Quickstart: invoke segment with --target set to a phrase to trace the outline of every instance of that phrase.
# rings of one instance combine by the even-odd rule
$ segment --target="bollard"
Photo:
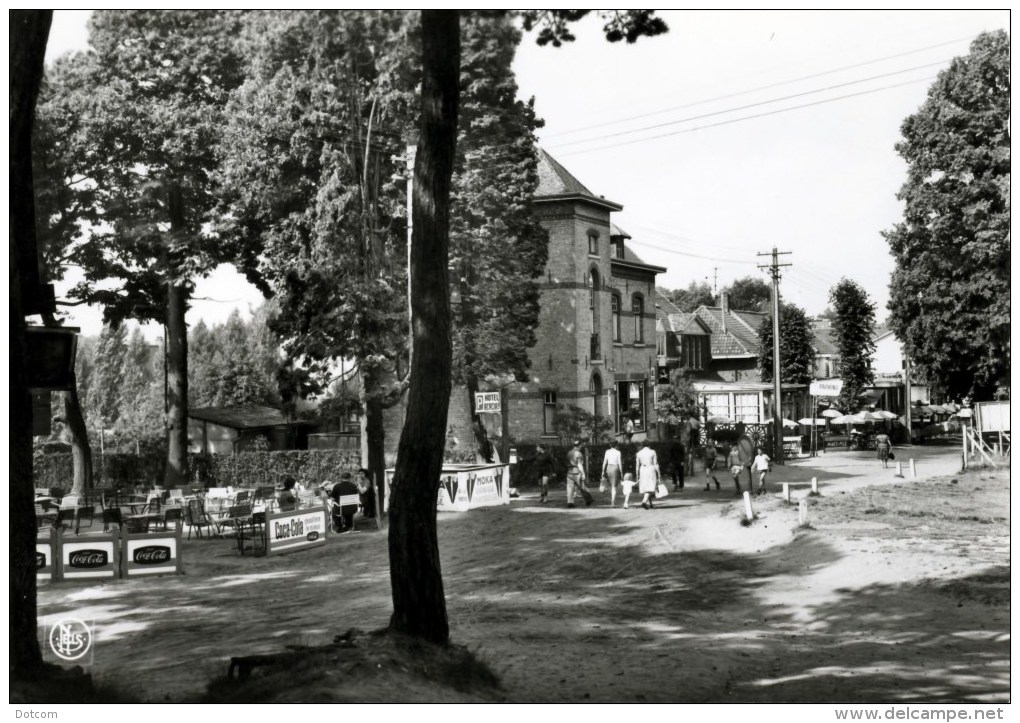
[[[743,494],[743,498],[745,511],[745,515],[748,523],[752,522],[754,518],[754,515],[752,507],[751,502],[750,492],[746,491]]]
[[[811,495],[818,495],[818,486],[817,477],[812,477],[811,484]]]
[[[911,458],[909,462],[912,478],[916,479],[916,471],[915,462],[913,458]]]
[[[799,504],[799,525],[803,527],[807,525],[808,521],[808,503],[806,499],[802,499]]]
[[[894,475],[898,478],[903,478],[902,462],[898,461],[896,463],[896,475]]]
[[[782,495],[785,502],[789,503],[791,502],[790,491],[790,487],[789,483],[783,483],[782,488]]]

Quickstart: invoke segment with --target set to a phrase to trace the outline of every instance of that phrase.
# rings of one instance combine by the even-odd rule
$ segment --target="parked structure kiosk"
[[[442,511],[463,511],[478,507],[510,504],[510,469],[508,464],[448,464],[443,467],[437,486],[438,490],[437,510]],[[385,470],[385,508],[388,509],[394,468]]]

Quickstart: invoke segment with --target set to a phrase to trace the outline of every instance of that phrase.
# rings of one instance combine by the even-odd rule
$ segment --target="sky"
[[[534,34],[525,34],[514,65],[521,98],[533,98],[546,127],[539,131],[540,144],[593,192],[625,206],[612,220],[633,237],[629,245],[644,261],[669,269],[657,279],[660,286],[676,289],[703,280],[719,289],[746,275],[768,281],[764,266],[773,247],[784,253],[780,295],[814,315],[826,309],[829,290],[844,277],[860,282],[876,305],[878,320],[885,319],[889,279],[895,265],[882,234],[901,219],[902,207],[896,196],[906,177],[906,166],[895,150],[903,120],[919,109],[935,76],[981,32],[1009,28],[1009,11],[995,10],[659,11],[670,32],[632,44],[605,42],[598,17],[590,17],[575,26],[576,41],[558,48],[537,46]],[[235,307],[246,313],[262,299],[231,267],[222,267],[198,285],[188,322],[221,323]],[[85,47],[87,11],[55,11],[47,58]],[[79,310],[71,320],[87,335],[99,333],[98,310]]]

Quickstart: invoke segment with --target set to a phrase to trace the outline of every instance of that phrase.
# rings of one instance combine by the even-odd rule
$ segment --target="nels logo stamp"
[[[92,627],[81,620],[76,618],[65,618],[56,622],[50,629],[48,637],[49,647],[56,656],[62,660],[83,663],[91,662],[91,656],[94,640]]]

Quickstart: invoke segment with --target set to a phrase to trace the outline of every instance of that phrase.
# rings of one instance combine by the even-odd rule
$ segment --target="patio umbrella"
[[[843,413],[835,409],[827,409],[821,413],[822,417],[832,419],[837,417],[844,416]]]
[[[898,415],[889,411],[883,410],[875,410],[874,414],[884,420],[893,420],[898,418]]]
[[[798,420],[797,424],[808,426],[824,426],[826,422],[825,418],[803,418]],[[784,420],[784,427],[785,423],[790,420]]]
[[[883,419],[874,413],[867,411],[862,411],[853,416],[856,422],[867,422],[880,421]]]
[[[854,415],[843,415],[838,417],[837,417],[830,420],[831,423],[839,425],[847,425],[856,423],[858,421]]]

